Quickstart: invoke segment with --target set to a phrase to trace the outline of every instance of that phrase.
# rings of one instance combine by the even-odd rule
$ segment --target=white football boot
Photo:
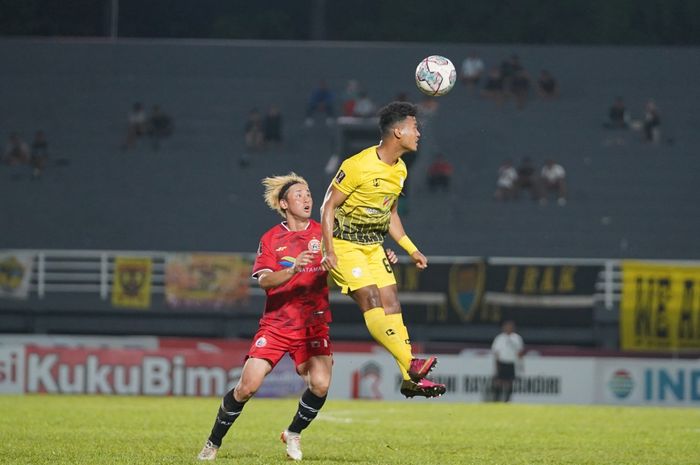
[[[299,433],[289,432],[288,430],[284,430],[281,434],[281,439],[286,445],[286,452],[288,457],[293,460],[298,461],[302,460],[301,441],[301,437]]]
[[[213,444],[210,440],[207,440],[203,448],[199,454],[198,453],[197,459],[202,461],[206,460],[211,461],[215,460],[216,456],[218,452],[218,447]]]

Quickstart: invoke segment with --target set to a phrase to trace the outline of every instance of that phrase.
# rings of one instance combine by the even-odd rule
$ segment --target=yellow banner
[[[623,350],[646,350],[655,351],[693,349],[700,349],[700,267],[670,264],[630,261],[625,261],[622,266],[623,276],[623,289],[621,306],[620,325],[621,346]]]
[[[252,265],[248,260],[236,255],[178,254],[173,254],[166,257],[165,277],[166,289],[165,287],[166,301],[171,307],[204,307],[215,308],[232,306],[247,299],[249,295],[249,284]]]
[[[147,309],[150,307],[151,299],[151,288],[152,262],[150,258],[116,257],[114,265],[112,288],[112,305],[116,307]]]

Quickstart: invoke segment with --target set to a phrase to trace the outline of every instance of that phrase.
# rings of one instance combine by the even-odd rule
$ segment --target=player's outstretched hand
[[[313,257],[316,252],[308,251],[309,250],[301,252],[296,258],[294,265],[294,272],[301,272],[303,268],[310,264],[313,261]]]
[[[386,256],[388,260],[391,264],[395,264],[398,262],[398,258],[394,251],[392,249],[386,248],[385,250]]]
[[[337,266],[337,258],[334,252],[326,252],[321,262],[322,267],[327,271],[331,271],[333,269]]]
[[[428,261],[426,257],[419,251],[415,251],[411,256],[412,259],[416,265],[417,268],[421,269],[425,269],[428,265]]]

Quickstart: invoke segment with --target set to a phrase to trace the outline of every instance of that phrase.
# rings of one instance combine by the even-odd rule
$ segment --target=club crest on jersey
[[[267,341],[265,337],[264,336],[260,336],[255,342],[255,346],[259,348],[263,347],[267,345]]]
[[[339,184],[342,182],[345,177],[345,174],[343,170],[341,170],[343,169],[339,170],[335,178],[335,182]]]
[[[321,249],[321,242],[317,239],[313,238],[308,244],[308,250],[312,252],[319,252]]]
[[[383,206],[385,207],[391,202],[392,198],[391,196],[385,196],[383,200]]]

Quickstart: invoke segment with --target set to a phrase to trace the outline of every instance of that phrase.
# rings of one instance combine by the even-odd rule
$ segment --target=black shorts
[[[497,370],[496,379],[503,380],[511,381],[515,379],[515,364],[513,363],[497,362]]]

